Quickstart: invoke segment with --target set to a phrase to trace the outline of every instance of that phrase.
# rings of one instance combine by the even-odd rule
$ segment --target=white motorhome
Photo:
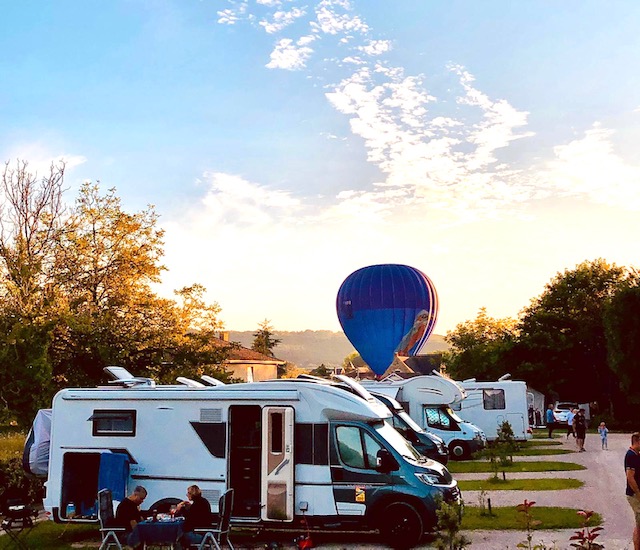
[[[116,371],[118,379],[106,387],[61,390],[53,399],[49,453],[44,508],[58,522],[96,522],[96,496],[99,489],[111,488],[115,500],[121,500],[137,485],[143,485],[149,492],[144,504],[150,509],[163,509],[181,500],[187,486],[197,484],[215,512],[219,496],[228,488],[235,489],[233,524],[280,529],[351,529],[378,530],[390,544],[406,546],[416,545],[424,532],[435,526],[438,496],[449,502],[460,500],[457,484],[445,466],[420,456],[387,421],[391,412],[372,397],[365,398],[332,386],[314,383],[277,381],[208,386],[197,384],[163,386]]]
[[[436,370],[430,375],[422,375],[404,379],[387,378],[380,381],[363,381],[362,385],[370,390],[390,396],[400,402],[411,417],[418,425],[442,438],[448,446],[451,457],[458,459],[468,458],[472,453],[481,449],[486,445],[486,437],[482,430],[476,426],[463,420],[451,409],[451,405],[458,403],[466,398],[466,391],[456,382],[441,375]]]
[[[525,382],[510,380],[508,375],[494,382],[478,382],[473,378],[458,383],[466,390],[467,398],[451,406],[460,416],[483,430],[488,440],[495,440],[498,436],[498,430],[504,421],[508,421],[513,431],[515,440],[523,441],[532,437],[528,420],[527,399],[527,388]]]

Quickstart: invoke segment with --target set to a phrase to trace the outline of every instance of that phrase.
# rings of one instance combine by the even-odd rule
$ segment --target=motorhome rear
[[[423,532],[435,526],[438,496],[448,501],[460,499],[457,485],[444,465],[422,458],[385,420],[391,415],[384,405],[338,389],[309,382],[260,382],[207,387],[157,386],[150,382],[120,381],[122,385],[85,389],[64,389],[53,399],[50,453],[44,507],[57,522],[95,521],[97,490],[108,486],[119,501],[136,485],[143,485],[149,493],[144,505],[153,510],[181,500],[187,486],[197,484],[215,511],[219,495],[228,488],[236,490],[232,518],[234,525],[301,529],[306,523],[313,529],[379,529],[389,543],[400,546],[416,545]],[[72,517],[66,512],[71,503],[77,513]]]
[[[523,441],[531,437],[529,426],[527,406],[527,388],[525,382],[503,379],[493,382],[477,382],[474,378],[460,382],[467,394],[467,398],[451,406],[461,418],[476,425],[484,431],[488,440],[495,440],[498,436],[498,430],[504,421],[508,421],[511,426],[515,439]]]

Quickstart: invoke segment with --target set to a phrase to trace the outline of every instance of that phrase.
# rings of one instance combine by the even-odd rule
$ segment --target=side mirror
[[[377,452],[376,459],[376,470],[382,473],[388,473],[399,469],[399,465],[387,449],[381,449]]]

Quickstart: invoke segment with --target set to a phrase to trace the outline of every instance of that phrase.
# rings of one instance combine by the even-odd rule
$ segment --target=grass
[[[563,471],[582,470],[587,468],[579,464],[568,462],[552,461],[516,462],[504,467],[505,472],[531,472],[554,471]],[[450,461],[447,466],[451,473],[487,473],[492,472],[492,465],[487,461],[470,461],[454,462]]]
[[[550,491],[581,488],[585,483],[574,478],[522,479],[504,479],[491,477],[484,480],[458,480],[458,487],[463,491],[477,491],[484,490],[486,491],[499,490],[541,491],[551,490]]]
[[[542,440],[538,440],[530,439],[525,443],[521,443],[521,447],[522,446],[526,448],[532,447],[551,446],[555,446],[562,445],[562,441],[548,440],[546,441]]]
[[[537,431],[533,433],[533,439],[549,439],[547,430],[542,431]],[[559,439],[563,437],[563,434],[557,433],[552,435],[553,440],[554,439]]]
[[[525,447],[513,453],[513,456],[532,456],[555,455],[567,454],[577,452],[569,449],[545,448],[527,448]]]
[[[0,433],[0,460],[6,461],[12,458],[22,457],[26,436],[26,434],[19,432],[6,432],[4,433]]]
[[[515,507],[496,507],[492,508],[493,515],[483,515],[480,507],[465,506],[462,524],[462,530],[524,530],[523,513],[517,511]],[[582,518],[577,514],[578,510],[573,508],[533,506],[531,512],[534,519],[542,522],[534,529],[566,529],[571,528],[578,529],[582,527]],[[602,524],[602,517],[596,513],[592,517],[589,523],[590,528]]]
[[[97,525],[68,525],[57,524],[52,521],[40,521],[26,537],[21,536],[21,539],[31,548],[36,548],[40,550],[69,550],[72,548],[83,548],[82,543],[86,543],[86,547],[92,547],[96,548],[100,540],[100,533]],[[0,550],[14,548],[13,542],[6,534],[0,537]]]

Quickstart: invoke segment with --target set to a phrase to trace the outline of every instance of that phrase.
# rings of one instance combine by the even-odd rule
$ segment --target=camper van
[[[105,387],[61,390],[53,399],[44,509],[58,522],[96,522],[96,493],[104,487],[111,488],[114,500],[121,500],[137,485],[142,485],[149,491],[145,504],[149,510],[163,509],[181,500],[187,485],[198,484],[215,512],[219,496],[228,488],[235,489],[232,524],[265,529],[342,529],[377,530],[390,545],[408,547],[418,543],[424,532],[435,527],[437,500],[460,501],[457,484],[445,466],[420,456],[387,421],[392,413],[372,396],[362,397],[333,386],[301,381],[277,381],[205,386],[197,383],[165,386],[106,367],[117,379]]]
[[[392,414],[388,422],[421,454],[444,465],[448,464],[449,453],[448,449],[442,438],[425,430],[418,425],[413,420],[396,400],[386,395],[367,390],[357,381],[344,375],[334,375],[336,382],[306,374],[300,374],[297,378],[288,380],[312,380],[318,383],[329,384],[334,383],[338,386],[359,395],[365,392],[365,399],[369,394],[386,406]]]
[[[398,401],[418,425],[442,438],[449,448],[450,457],[456,459],[467,459],[472,453],[482,449],[487,444],[484,432],[476,426],[463,420],[451,409],[451,405],[458,403],[466,398],[466,391],[456,382],[434,371],[432,375],[422,375],[404,379],[387,378],[380,381],[363,381],[362,383],[368,390],[389,396]]]
[[[498,430],[504,421],[508,421],[513,431],[515,440],[524,441],[531,437],[527,407],[527,388],[525,382],[509,380],[508,375],[495,382],[478,382],[474,379],[470,379],[459,382],[466,392],[467,398],[451,406],[453,410],[457,412],[460,417],[482,429],[490,442],[498,438]]]

